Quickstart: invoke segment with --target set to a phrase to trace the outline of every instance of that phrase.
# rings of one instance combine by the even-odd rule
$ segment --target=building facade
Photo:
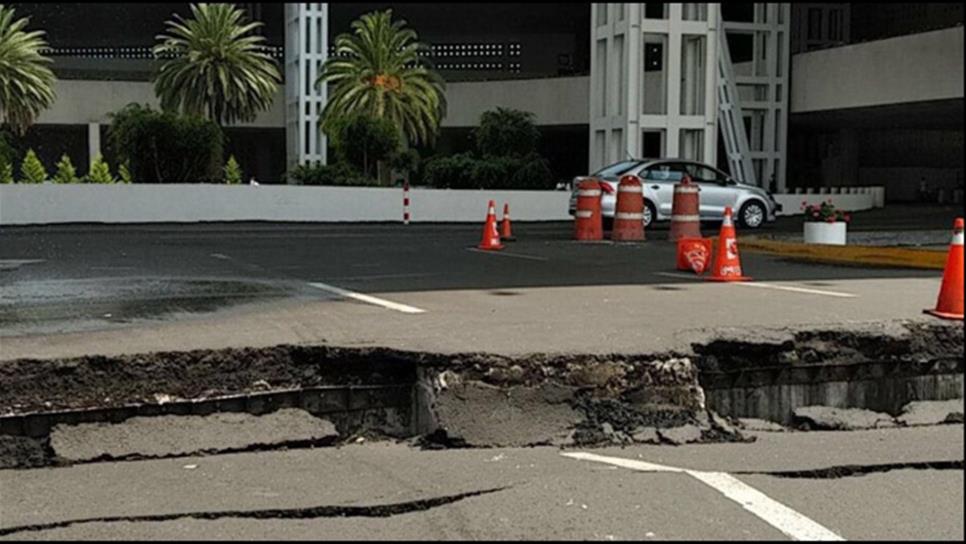
[[[436,4],[391,4],[395,17],[405,19],[431,47],[431,59],[447,83],[448,110],[436,148],[421,150],[423,157],[471,149],[470,133],[484,111],[500,105],[533,112],[543,135],[540,152],[550,159],[555,175],[562,181],[629,156],[671,156],[700,159],[732,172],[736,177],[777,190],[828,185],[887,185],[890,200],[948,199],[963,182],[963,7],[956,4],[905,3],[885,4],[786,3]],[[31,17],[30,27],[46,30],[57,81],[57,102],[41,116],[20,145],[34,148],[49,166],[67,152],[82,170],[97,152],[112,160],[105,144],[111,113],[132,102],[157,105],[150,77],[156,67],[149,50],[173,14],[189,14],[189,3],[130,4],[120,11],[115,4],[22,4],[13,4],[19,14]],[[316,128],[317,116],[325,102],[325,91],[312,85],[336,35],[347,31],[358,15],[387,6],[374,3],[290,4],[244,3],[250,17],[264,23],[261,31],[283,69],[286,82],[272,107],[252,122],[227,127],[228,151],[238,156],[246,173],[265,183],[280,182],[294,163],[327,160],[326,143]]]

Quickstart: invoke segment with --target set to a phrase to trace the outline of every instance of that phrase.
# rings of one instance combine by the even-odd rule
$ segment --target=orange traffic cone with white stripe
[[[511,242],[516,240],[512,234],[511,221],[510,219],[509,204],[505,203],[503,211],[503,216],[501,224],[501,230],[500,235],[501,241],[506,241]]]
[[[478,249],[485,250],[500,250],[504,247],[501,242],[497,227],[497,222],[495,210],[495,201],[489,200],[488,211],[481,242],[478,246]]]
[[[929,314],[940,318],[952,320],[964,320],[964,218],[956,218],[954,225],[954,231],[946,262],[943,280],[938,299],[937,305],[934,310],[924,310]]]
[[[732,217],[732,207],[726,207],[718,241],[718,245],[712,269],[712,275],[704,279],[711,281],[728,282],[747,281],[752,278],[743,275],[738,248],[736,233]]]

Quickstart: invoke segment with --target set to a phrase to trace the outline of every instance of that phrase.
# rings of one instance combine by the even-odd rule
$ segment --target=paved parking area
[[[757,281],[747,284],[712,284],[674,270],[674,246],[666,241],[666,230],[654,230],[645,244],[579,243],[570,240],[570,224],[516,224],[517,241],[498,254],[476,251],[480,227],[471,225],[236,225],[88,226],[5,229],[0,238],[0,288],[0,332],[4,359],[307,342],[386,346],[437,351],[491,351],[512,354],[540,351],[655,351],[685,347],[704,331],[728,327],[753,331],[767,328],[922,319],[921,310],[934,304],[941,276],[939,272],[801,264],[745,252],[743,267]]]

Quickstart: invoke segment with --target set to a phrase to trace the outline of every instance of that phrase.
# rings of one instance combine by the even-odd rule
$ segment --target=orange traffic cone
[[[497,230],[497,223],[495,211],[495,204],[493,200],[489,200],[488,211],[481,242],[478,247],[480,250],[500,250],[504,247],[501,243],[499,234]]]
[[[945,319],[954,320],[964,320],[964,218],[956,218],[954,225],[954,231],[945,267],[943,280],[936,308],[932,310],[924,310],[928,314]]]
[[[505,203],[503,211],[503,217],[501,227],[500,240],[511,242],[516,240],[512,233],[510,215],[508,203]]]
[[[747,281],[751,279],[742,274],[735,227],[732,218],[732,207],[726,207],[724,218],[721,228],[714,263],[712,267],[712,275],[704,279],[712,281],[726,282]]]

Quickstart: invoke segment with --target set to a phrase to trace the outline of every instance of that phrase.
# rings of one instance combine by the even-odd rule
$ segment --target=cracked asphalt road
[[[230,454],[204,457],[89,464],[63,468],[0,471],[0,535],[6,539],[488,539],[588,539],[592,540],[701,539],[787,539],[780,531],[694,479],[678,473],[645,473],[567,458],[556,448],[421,451],[402,444],[368,443],[335,448]],[[741,481],[847,539],[962,539],[964,535],[962,466],[945,470],[904,468],[834,478],[781,478],[767,472],[812,470],[844,465],[912,464],[963,459],[963,425],[850,432],[760,433],[756,443],[594,449],[596,454],[698,470],[730,472]]]

